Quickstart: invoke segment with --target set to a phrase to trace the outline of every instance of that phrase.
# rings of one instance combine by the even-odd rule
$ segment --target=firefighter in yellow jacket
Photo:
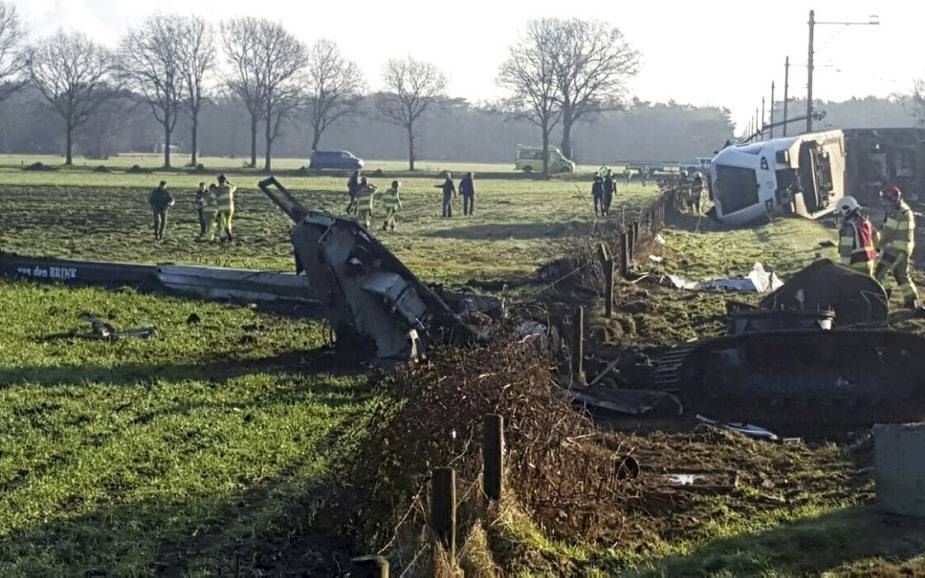
[[[838,210],[842,217],[842,223],[839,233],[839,254],[844,265],[859,272],[873,276],[876,258],[875,243],[875,232],[869,219],[862,213],[861,208],[856,199],[851,196],[845,196],[838,202]]]
[[[234,213],[234,196],[236,189],[226,178],[223,173],[218,176],[218,185],[213,190],[214,198],[216,205],[216,224],[215,228],[218,233],[219,241],[225,241],[224,234],[229,242],[233,240],[232,229],[232,221]]]
[[[904,298],[904,307],[915,309],[919,303],[916,288],[910,276],[911,260],[914,247],[914,234],[915,228],[913,210],[902,200],[902,193],[897,186],[887,186],[881,190],[880,197],[886,208],[886,214],[880,237],[880,253],[875,272],[876,279],[881,282],[885,279],[888,273],[892,272]]]
[[[399,191],[401,184],[399,181],[395,180],[391,182],[391,187],[382,193],[381,201],[385,211],[385,218],[382,229],[384,231],[390,230],[394,232],[396,223],[396,218],[398,210],[402,208],[402,203],[399,195]]]

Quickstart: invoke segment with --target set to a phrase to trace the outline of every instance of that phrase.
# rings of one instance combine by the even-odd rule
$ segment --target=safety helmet
[[[880,192],[880,199],[893,202],[898,202],[902,200],[902,192],[897,186],[893,185],[889,185],[882,188]]]
[[[838,209],[842,216],[846,217],[858,210],[860,206],[856,199],[852,196],[845,196],[839,201],[838,205]]]

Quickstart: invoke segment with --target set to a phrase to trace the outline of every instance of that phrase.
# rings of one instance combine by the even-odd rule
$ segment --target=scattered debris
[[[91,327],[89,331],[85,331],[73,330],[66,332],[49,335],[43,338],[44,341],[59,339],[78,338],[82,339],[115,341],[131,337],[146,338],[156,335],[158,331],[153,327],[119,330],[109,322],[100,319],[92,313],[82,313],[79,317],[80,320],[89,323]]]
[[[695,418],[703,424],[741,433],[749,437],[757,439],[763,439],[771,441],[776,441],[779,439],[777,435],[770,431],[762,427],[740,422],[721,422],[707,418],[698,414]]]
[[[767,293],[782,287],[783,283],[774,271],[768,272],[760,262],[755,262],[752,271],[744,278],[729,278],[698,282],[688,280],[679,276],[669,275],[667,277],[675,288],[690,290],[742,292],[755,293]]]
[[[112,171],[107,167],[103,165],[99,165],[93,169],[94,174],[95,173],[111,173]]]
[[[22,170],[29,171],[54,171],[58,170],[57,167],[50,166],[45,164],[41,162],[36,162],[26,166]]]
[[[140,165],[136,164],[126,170],[126,173],[131,174],[149,174],[153,171],[151,169],[143,168]]]
[[[188,317],[186,321],[187,325],[197,324],[201,322],[201,320],[200,316],[196,313],[191,313]]]
[[[664,259],[663,257],[654,255],[651,255],[647,258],[651,261],[655,263],[662,263]]]
[[[598,389],[589,392],[570,390],[567,395],[574,403],[585,407],[623,415],[636,416],[655,415],[676,417],[683,414],[683,407],[679,399],[668,392],[651,390],[620,389],[616,390],[604,389]]]

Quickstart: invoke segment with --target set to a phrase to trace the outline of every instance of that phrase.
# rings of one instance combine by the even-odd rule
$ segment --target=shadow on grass
[[[686,556],[672,557],[654,562],[650,568],[632,575],[649,577],[692,576],[818,575],[831,570],[862,573],[856,575],[866,575],[877,570],[886,571],[925,553],[925,520],[883,514],[871,506],[856,506],[756,533],[714,541]],[[853,565],[872,562],[884,567],[854,571]]]
[[[161,382],[203,381],[220,384],[238,378],[263,373],[281,373],[308,374],[327,373],[335,375],[358,375],[366,371],[361,365],[347,360],[339,360],[324,348],[301,352],[287,352],[276,356],[254,359],[233,359],[223,360],[219,358],[182,364],[176,363],[126,363],[112,366],[85,364],[42,366],[0,367],[0,387],[24,385],[53,387],[79,385],[90,383],[120,387],[142,387]]]
[[[596,236],[604,234],[613,235],[617,233],[619,224],[617,220],[595,221],[572,221],[562,222],[528,223],[506,223],[462,226],[457,228],[436,230],[425,235],[437,238],[467,240],[509,240],[558,239]]]
[[[341,432],[334,431],[304,452],[302,458],[291,463],[276,477],[252,481],[241,491],[227,494],[177,492],[174,496],[121,501],[118,488],[109,490],[111,500],[82,515],[65,517],[0,536],[0,574],[21,576],[60,575],[85,576],[164,575],[242,576],[275,575],[337,576],[344,560],[349,560],[352,548],[349,540],[343,537],[337,521],[323,518],[316,514],[318,504],[330,493],[324,479],[311,474],[313,468],[302,469],[318,456],[336,452],[335,443]],[[77,495],[62,504],[62,510],[83,505]]]

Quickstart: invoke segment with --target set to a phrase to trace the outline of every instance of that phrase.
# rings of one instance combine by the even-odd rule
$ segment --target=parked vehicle
[[[701,172],[707,175],[712,161],[712,157],[696,157],[693,162],[683,163],[679,164],[679,169],[687,171],[690,174]]]
[[[541,172],[543,169],[543,151],[542,147],[529,146],[525,145],[517,145],[516,150],[515,170],[520,170],[528,173],[535,172]],[[548,150],[548,167],[550,173],[567,173],[574,172],[576,166],[574,162],[566,158],[557,147],[550,146]]]
[[[364,165],[364,161],[348,151],[339,150],[333,151],[313,151],[309,164],[309,168],[319,170],[329,169],[352,170],[361,169]]]

